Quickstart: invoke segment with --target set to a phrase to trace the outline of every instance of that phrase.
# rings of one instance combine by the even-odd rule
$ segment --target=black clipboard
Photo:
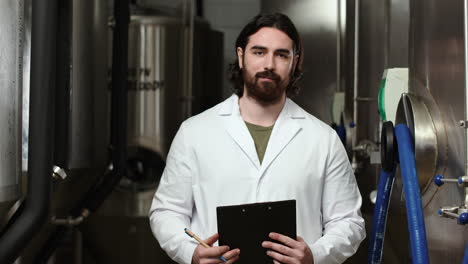
[[[271,232],[276,232],[290,237],[294,239],[297,239],[296,226],[296,200],[281,201],[247,204],[217,207],[217,221],[219,237],[219,245],[227,245],[232,249],[239,248],[241,251],[240,258],[236,263],[242,264],[251,263],[272,263],[272,259],[266,254],[266,250],[261,245],[262,241],[272,240],[267,236]]]

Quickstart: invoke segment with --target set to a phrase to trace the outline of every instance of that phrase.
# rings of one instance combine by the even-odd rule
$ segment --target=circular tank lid
[[[437,190],[436,186],[432,184],[432,180],[437,171],[438,149],[438,145],[436,131],[434,123],[430,113],[427,107],[421,98],[415,95],[407,93],[403,93],[399,102],[396,116],[395,125],[400,124],[406,124],[409,128],[412,134],[416,163],[417,171],[422,198],[423,206],[426,206],[430,201]],[[396,185],[397,188],[396,195],[401,196],[401,183]]]

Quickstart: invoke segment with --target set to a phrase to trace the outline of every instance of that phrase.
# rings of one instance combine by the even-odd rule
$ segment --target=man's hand
[[[228,261],[225,263],[233,263],[239,259],[240,250],[238,249],[229,250],[229,246],[222,246],[207,248],[203,247],[200,243],[196,248],[192,257],[192,264],[212,264],[223,263],[218,257],[222,256]],[[219,236],[217,233],[203,241],[210,246],[218,240]]]
[[[276,233],[271,232],[268,236],[272,239],[280,242],[284,244],[275,243],[270,241],[264,241],[262,244],[263,248],[272,249],[267,251],[267,255],[273,258],[275,264],[283,263],[286,264],[313,264],[314,262],[312,253],[310,249],[301,236],[297,236],[297,241],[289,237]]]

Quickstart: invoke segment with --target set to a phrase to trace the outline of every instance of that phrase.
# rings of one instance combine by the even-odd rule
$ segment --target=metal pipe
[[[184,94],[183,95],[184,102],[183,119],[190,117],[193,113],[192,112],[193,101],[195,100],[192,89],[193,69],[193,51],[194,29],[194,0],[185,0],[183,4],[182,16],[184,29],[183,38],[183,44],[185,59],[184,63],[183,68],[184,77],[182,81]]]
[[[458,214],[447,211],[445,211],[444,214],[452,217],[455,219],[458,219],[459,215]]]
[[[353,97],[354,99],[358,98],[358,92],[359,70],[359,10],[360,0],[355,0],[355,11],[354,32],[354,79],[353,88],[354,92]],[[353,100],[353,122],[357,123],[357,118],[358,104],[357,100]],[[354,144],[356,142],[353,142],[353,146]]]
[[[371,232],[370,238],[370,242],[368,260],[368,264],[377,264],[381,263],[385,233],[388,212],[390,200],[391,193],[394,181],[394,169],[388,172],[383,169],[381,171],[378,187],[377,197],[375,206]]]
[[[68,234],[74,230],[68,226],[64,225],[61,225],[54,229],[49,237],[40,249],[37,254],[34,258],[34,262],[32,263],[39,264],[47,264],[50,257],[55,251],[55,250],[58,246],[64,242],[65,238]]]
[[[429,263],[429,260],[423,210],[422,205],[415,159],[413,142],[410,130],[405,124],[398,124],[395,128],[395,132],[398,145],[398,149],[401,172],[403,180],[403,185],[405,196],[405,202],[407,210],[408,226],[410,237],[410,241],[412,256],[412,262],[416,264],[424,264]]]
[[[358,123],[358,101],[355,99],[358,98],[359,69],[359,10],[360,0],[355,0],[354,13],[354,56],[353,60],[354,66],[354,71],[353,76],[354,74],[353,85],[353,114],[351,124],[344,124],[350,127],[353,131],[351,141],[351,148],[357,145],[357,140],[356,123]],[[359,166],[355,153],[353,153],[352,156],[352,162],[351,162],[353,170],[356,172]]]
[[[105,177],[101,184],[94,195],[93,199],[85,207],[92,211],[96,210],[102,203],[105,199],[112,191],[116,185],[126,173],[127,151],[127,108],[128,98],[127,93],[128,59],[128,33],[130,18],[130,13],[129,0],[114,0],[114,10],[115,24],[113,40],[112,59],[112,83],[111,106],[111,145],[112,171],[110,177]]]
[[[468,119],[468,5],[467,1],[463,1],[464,3],[464,45],[465,77],[465,123]],[[465,141],[466,145],[465,162],[465,175],[468,175],[468,133],[466,127],[465,128]],[[468,187],[465,187],[465,200],[464,202],[466,207],[468,207]]]
[[[24,210],[0,238],[0,263],[11,263],[15,261],[22,250],[46,221],[48,215],[51,185],[52,162],[53,122],[55,80],[56,64],[57,0],[34,0],[32,4],[32,31],[30,93],[29,149],[28,166],[28,187]]]
[[[112,83],[111,106],[111,144],[113,171],[115,173],[123,173],[124,165],[126,162],[126,148],[127,102],[128,48],[128,29],[130,16],[129,11],[129,0],[119,1],[121,0],[114,0],[114,11],[115,23],[112,54]]]
[[[337,32],[336,37],[337,35],[336,42],[336,87],[335,92],[340,92],[341,90],[341,57],[342,37],[342,22],[341,13],[342,5],[341,0],[337,0]]]
[[[52,224],[59,225],[76,226],[80,224],[90,215],[90,211],[88,209],[84,209],[78,217],[72,216],[68,216],[65,218],[58,218],[55,216],[52,217],[51,222]]]

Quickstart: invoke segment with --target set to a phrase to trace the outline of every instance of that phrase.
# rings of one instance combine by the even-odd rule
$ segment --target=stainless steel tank
[[[129,64],[128,87],[128,142],[130,146],[144,147],[157,153],[165,160],[172,139],[183,120],[219,102],[221,98],[222,72],[219,72],[223,61],[216,58],[222,58],[222,35],[212,30],[207,22],[200,19],[194,19],[193,30],[189,25],[185,25],[180,17],[173,17],[161,15],[132,15],[129,30],[129,53],[128,60]]]
[[[0,39],[0,129],[0,218],[2,218],[11,205],[21,196],[21,154],[22,100],[22,45],[24,38],[24,12],[23,1],[13,0],[7,0],[5,1],[0,1],[0,31],[2,35]]]
[[[182,98],[183,60],[181,56],[183,45],[183,33],[182,20],[176,17],[158,16],[132,16],[129,28],[129,47],[128,118],[128,139],[129,145],[145,147],[157,153],[162,157],[166,156],[171,140],[184,117],[182,115]]]
[[[108,14],[104,3],[92,0],[78,1],[74,0],[60,1],[57,34],[58,38],[57,65],[57,88],[55,97],[56,103],[54,135],[54,164],[70,171],[75,171],[83,169],[97,169],[102,172],[106,164],[108,156],[107,147],[109,143],[109,121],[107,113],[109,105],[107,79],[107,20]]]

